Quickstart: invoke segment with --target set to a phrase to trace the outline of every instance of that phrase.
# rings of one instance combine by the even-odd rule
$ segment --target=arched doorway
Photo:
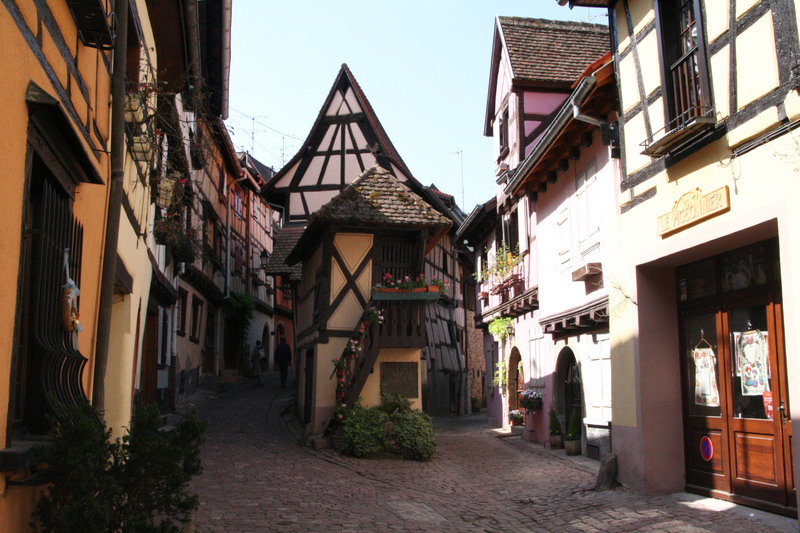
[[[580,369],[573,351],[570,348],[564,347],[559,354],[556,368],[555,401],[556,409],[562,422],[562,427],[566,429],[566,424],[569,420],[571,414],[574,409],[578,409],[578,414],[582,419],[583,411],[583,400],[582,383]]]
[[[509,410],[519,409],[521,394],[525,387],[525,382],[521,362],[521,355],[517,347],[513,347],[509,358],[508,371],[508,394]]]

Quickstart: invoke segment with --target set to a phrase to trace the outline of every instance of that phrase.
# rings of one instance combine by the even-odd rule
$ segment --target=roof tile
[[[583,72],[587,66],[610,49],[608,28],[604,25],[567,21],[560,21],[514,17],[498,17],[510,59],[514,78],[534,82],[559,83],[573,83]]]
[[[366,170],[339,194],[317,211],[313,216],[316,220],[323,221],[366,224],[395,225],[410,225],[428,227],[447,227],[451,222],[385,169],[379,166],[374,166]]]

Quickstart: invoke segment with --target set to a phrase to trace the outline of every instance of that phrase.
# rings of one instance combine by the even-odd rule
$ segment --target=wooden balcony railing
[[[430,298],[420,296],[419,299],[384,301],[371,300],[359,319],[349,340],[341,356],[335,363],[335,373],[337,381],[336,398],[337,404],[353,405],[358,398],[375,363],[381,348],[421,348],[426,344],[424,306],[431,302]],[[429,293],[415,293],[419,295],[424,295]]]

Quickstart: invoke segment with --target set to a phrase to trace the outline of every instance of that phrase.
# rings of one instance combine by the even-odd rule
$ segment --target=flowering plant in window
[[[473,274],[474,278],[479,282],[491,280],[494,283],[498,283],[508,278],[514,271],[515,267],[522,262],[523,257],[520,253],[518,244],[513,248],[504,242],[496,248],[494,256],[488,258],[487,263],[480,271]]]
[[[412,277],[407,275],[402,278],[395,278],[392,274],[387,272],[383,276],[381,284],[376,285],[373,289],[394,289],[402,291],[418,291],[427,290],[430,292],[439,292],[444,293],[447,289],[447,283],[443,280],[437,278],[433,278],[429,281],[426,279],[424,274],[420,274],[416,277]],[[436,287],[432,291],[431,287]]]
[[[541,392],[533,389],[527,389],[522,392],[520,402],[520,406],[526,409],[526,411],[536,411],[542,408],[543,402]]]
[[[511,410],[508,415],[509,421],[513,423],[519,423],[523,421],[524,415],[521,411],[514,409],[516,410]]]

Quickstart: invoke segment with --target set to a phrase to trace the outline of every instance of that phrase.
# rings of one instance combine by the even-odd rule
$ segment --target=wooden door
[[[722,322],[726,335],[724,354],[726,373],[730,382],[730,393],[727,398],[729,417],[728,445],[730,453],[732,492],[737,495],[773,503],[782,506],[794,507],[790,442],[791,435],[783,349],[782,336],[777,327],[782,322],[777,315],[781,307],[771,299],[765,299],[729,304],[721,313]]]
[[[795,515],[795,490],[792,472],[791,442],[792,430],[789,415],[781,306],[771,294],[743,299],[731,299],[720,305],[697,309],[684,315],[682,322],[682,340],[685,354],[684,405],[686,427],[687,489],[789,515]]]

